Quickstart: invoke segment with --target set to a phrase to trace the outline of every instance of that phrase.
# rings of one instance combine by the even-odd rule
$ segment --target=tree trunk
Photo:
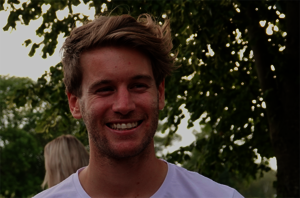
[[[250,3],[246,11],[250,22],[248,29],[250,44],[254,54],[256,70],[261,87],[264,94],[264,98],[267,107],[266,109],[270,135],[277,162],[277,191],[278,197],[299,197],[299,1],[287,1],[286,18],[287,31],[285,56],[285,60],[282,61],[282,66],[278,64],[276,82],[270,67],[273,58],[268,50],[268,46],[267,37],[264,29],[259,26],[259,20],[254,5]]]
[[[278,195],[285,197],[299,197],[299,120],[299,43],[299,1],[286,1],[286,25],[287,29],[285,57],[284,65],[282,69],[282,77],[279,86],[279,97],[282,103],[282,119],[280,122],[279,134],[274,134],[277,136],[278,140],[275,145],[275,150],[278,170],[277,171],[278,185],[277,187]]]

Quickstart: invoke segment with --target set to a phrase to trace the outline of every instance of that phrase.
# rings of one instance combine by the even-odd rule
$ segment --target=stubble
[[[89,138],[96,147],[95,153],[98,157],[102,158],[103,157],[115,161],[120,161],[127,160],[134,157],[142,155],[147,155],[147,149],[150,145],[153,140],[154,135],[155,135],[158,124],[159,107],[158,106],[158,96],[157,101],[152,104],[152,112],[147,119],[150,119],[150,126],[143,132],[144,136],[140,144],[134,149],[129,152],[119,152],[115,150],[112,146],[104,133],[98,128],[99,123],[99,119],[90,114],[85,111],[84,104],[80,104],[80,110],[82,114],[82,118],[88,130]],[[120,116],[126,119],[132,116],[129,114],[125,116]]]

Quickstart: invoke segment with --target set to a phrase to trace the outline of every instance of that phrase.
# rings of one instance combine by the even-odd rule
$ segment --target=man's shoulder
[[[161,186],[162,190],[164,191],[163,196],[168,197],[208,197],[215,198],[213,197],[236,198],[242,198],[243,196],[239,194],[236,190],[230,187],[216,182],[196,172],[190,171],[184,168],[175,165],[170,163],[168,163],[169,170],[163,186]]]
[[[76,175],[74,175],[78,173],[74,173],[66,179],[58,184],[48,189],[41,192],[33,197],[34,198],[77,198],[81,197],[78,192],[78,189],[76,188],[76,184],[74,180],[75,178],[76,180]]]

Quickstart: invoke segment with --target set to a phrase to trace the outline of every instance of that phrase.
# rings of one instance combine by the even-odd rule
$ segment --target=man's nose
[[[115,100],[113,104],[112,110],[117,113],[119,113],[123,115],[126,115],[135,109],[135,104],[131,95],[128,89],[124,88],[119,90],[118,91]]]

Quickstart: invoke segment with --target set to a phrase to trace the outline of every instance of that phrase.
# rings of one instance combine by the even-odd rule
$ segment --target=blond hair
[[[157,86],[161,83],[166,76],[169,75],[174,68],[174,61],[177,55],[171,56],[170,52],[173,46],[171,36],[170,23],[168,19],[165,20],[164,24],[160,25],[148,14],[142,14],[136,19],[129,15],[111,16],[100,16],[91,22],[84,25],[73,30],[70,35],[65,41],[62,48],[63,54],[62,61],[64,73],[64,82],[66,87],[66,91],[78,97],[81,97],[82,68],[81,68],[79,59],[82,52],[95,48],[111,46],[121,46],[136,49],[140,51],[150,58],[154,77]]]
[[[43,189],[47,184],[48,188],[49,188],[59,183],[75,172],[80,168],[88,165],[89,161],[89,155],[83,144],[75,137],[71,135],[62,135],[48,143],[44,148],[45,166],[46,172],[44,180],[42,184]]]

